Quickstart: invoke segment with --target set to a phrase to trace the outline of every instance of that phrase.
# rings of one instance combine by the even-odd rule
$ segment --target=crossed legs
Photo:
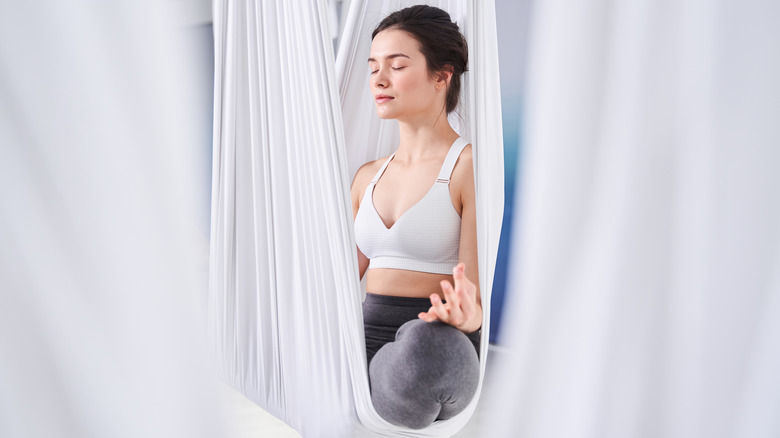
[[[370,362],[369,371],[373,404],[377,412],[390,423],[416,429],[424,428],[438,419],[448,419],[465,409],[476,393],[479,377],[479,360],[474,345],[467,335],[452,326],[437,321],[430,324],[416,318],[403,324],[396,334],[394,342],[390,342],[381,347]]]

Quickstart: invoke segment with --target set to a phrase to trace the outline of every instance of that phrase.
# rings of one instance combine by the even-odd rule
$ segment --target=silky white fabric
[[[536,2],[533,13],[522,189],[514,248],[511,290],[503,341],[515,355],[503,365],[501,402],[492,436],[531,437],[780,437],[780,342],[780,97],[779,4],[775,2],[673,1],[585,2]]]
[[[0,10],[0,436],[5,437],[206,437],[225,436],[216,424],[212,392],[206,389],[204,329],[200,321],[206,289],[204,276],[197,278],[198,256],[204,261],[208,241],[197,228],[197,156],[183,76],[192,74],[174,16],[164,14],[158,1],[115,1],[109,7],[99,1],[4,2]]]
[[[312,1],[214,2],[214,19],[216,71],[211,268],[209,311],[212,339],[223,379],[306,436],[391,435],[416,436],[452,435],[466,423],[477,400],[462,415],[419,432],[391,426],[378,416],[370,403],[362,323],[361,304],[349,187],[357,165],[386,153],[387,145],[398,144],[391,128],[374,130],[376,115],[369,95],[360,96],[360,90],[368,91],[367,58],[371,30],[383,13],[402,7],[398,2],[352,2],[340,50],[338,81],[342,95],[340,105],[325,2]],[[465,80],[461,131],[474,145],[477,189],[480,278],[484,313],[482,357],[486,359],[490,294],[503,206],[503,165],[493,2],[443,2],[463,24],[471,47],[471,70]],[[345,144],[342,125],[350,132]]]
[[[327,6],[324,2],[235,2],[214,2],[215,64],[215,104],[210,291],[209,308],[210,325],[223,379],[254,401],[307,436],[346,436],[352,422],[353,402],[347,357],[362,348],[356,335],[360,329],[355,245],[350,245],[351,215],[343,148],[340,114],[337,103]]]

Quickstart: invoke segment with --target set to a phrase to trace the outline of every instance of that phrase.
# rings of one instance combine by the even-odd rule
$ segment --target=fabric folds
[[[350,242],[351,216],[341,126],[325,4],[321,2],[239,2],[214,2],[215,62],[215,108],[209,313],[212,341],[223,378],[242,393],[307,436],[345,436],[351,423],[350,412],[354,411],[348,360],[360,350],[360,304],[354,243]]]
[[[511,297],[503,311],[513,316],[501,333],[513,355],[502,368],[495,437],[769,437],[780,435],[776,412],[780,394],[780,345],[777,341],[780,317],[780,184],[780,128],[776,121],[780,110],[780,52],[775,50],[780,33],[776,23],[780,8],[776,2],[628,1],[624,2],[595,1],[587,5],[540,2],[534,6],[524,140],[524,177],[512,264]]]

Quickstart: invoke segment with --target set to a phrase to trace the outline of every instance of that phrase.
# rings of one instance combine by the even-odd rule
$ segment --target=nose
[[[371,81],[373,86],[377,88],[386,88],[388,84],[388,79],[384,68],[379,68],[376,73],[372,77]]]

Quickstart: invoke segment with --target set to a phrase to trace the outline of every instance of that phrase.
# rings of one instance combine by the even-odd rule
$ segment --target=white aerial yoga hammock
[[[352,1],[339,53],[338,69],[334,68],[326,3],[319,1],[222,2],[214,1],[215,65],[215,99],[211,261],[209,307],[210,332],[221,375],[230,385],[307,436],[391,435],[414,436],[452,435],[465,424],[477,404],[478,395],[462,414],[419,431],[396,427],[379,418],[371,405],[366,368],[359,283],[348,187],[358,165],[389,153],[397,143],[392,126],[377,119],[368,92],[367,58],[371,31],[387,13],[414,3],[403,1]],[[503,208],[503,156],[494,6],[492,1],[442,1],[427,3],[444,8],[458,22],[469,43],[470,63],[464,82],[460,115],[452,117],[455,129],[473,143],[477,204],[479,270],[483,312],[481,377],[484,373],[488,342],[491,288]]]

